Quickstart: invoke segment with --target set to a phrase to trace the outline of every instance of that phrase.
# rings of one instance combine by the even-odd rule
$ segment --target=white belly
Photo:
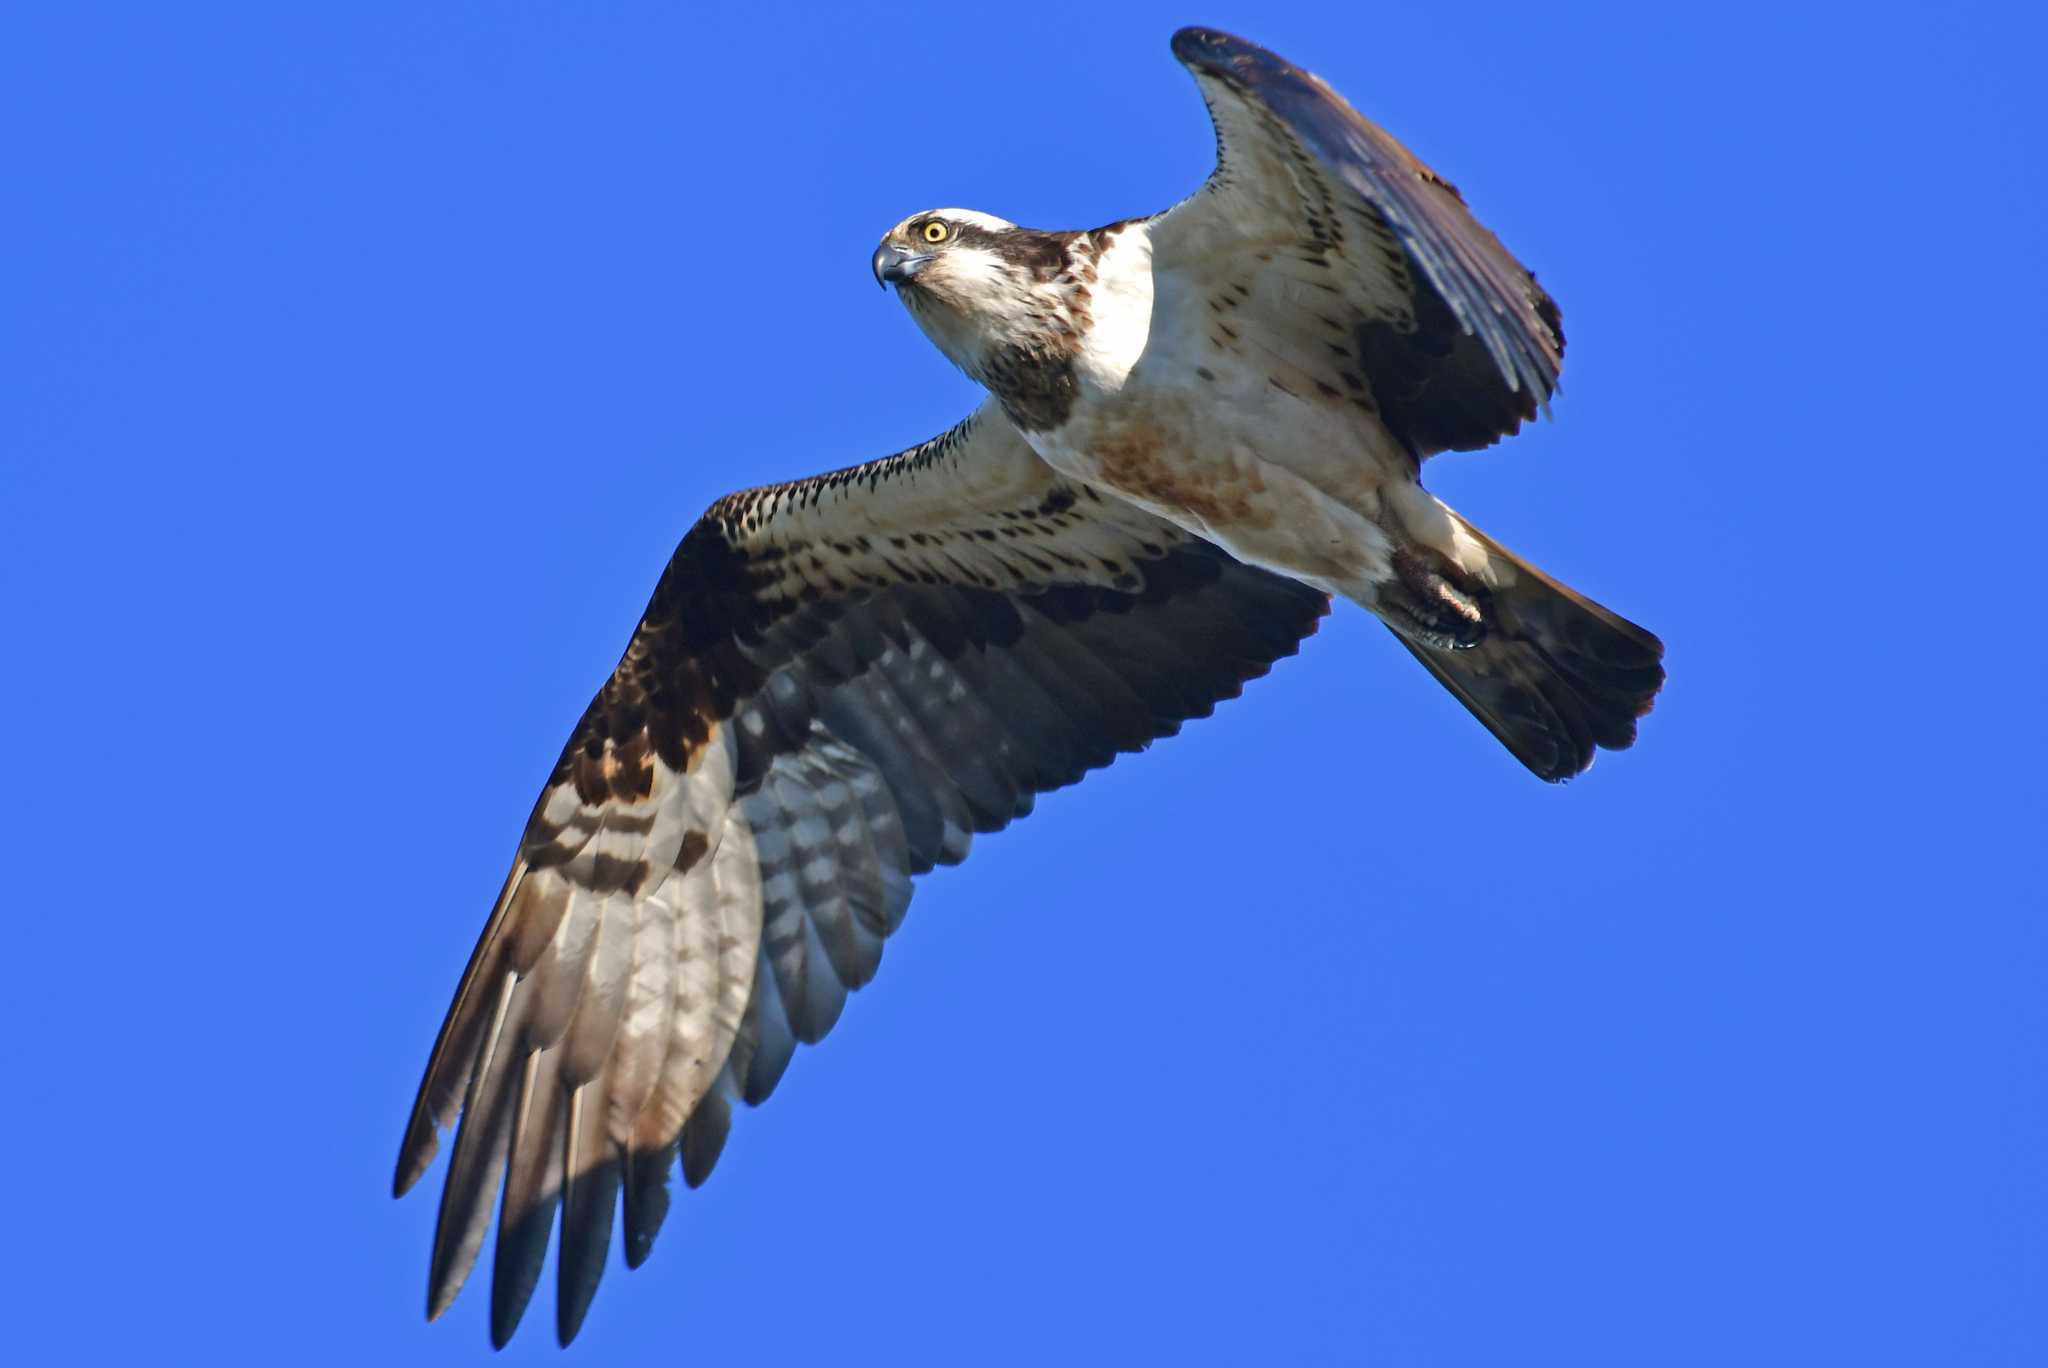
[[[1120,236],[1102,260],[1093,324],[1075,361],[1079,398],[1064,424],[1026,437],[1044,460],[1071,478],[1144,507],[1246,561],[1353,597],[1388,574],[1391,542],[1382,525],[1419,491],[1411,463],[1374,419],[1351,406],[1292,393],[1274,382],[1250,349],[1224,355],[1206,329],[1178,315],[1187,291],[1157,290],[1146,236],[1140,229]]]
[[[1144,382],[1149,363],[1140,363],[1117,394],[1088,393],[1060,429],[1027,437],[1044,460],[1071,478],[1131,501],[1247,561],[1341,594],[1386,576],[1391,546],[1381,524],[1383,488],[1389,479],[1410,482],[1405,466],[1393,471],[1342,412],[1283,394],[1232,394]]]

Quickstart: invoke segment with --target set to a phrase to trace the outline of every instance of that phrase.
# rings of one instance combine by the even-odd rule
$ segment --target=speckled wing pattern
[[[973,833],[994,831],[1030,811],[1034,798],[1204,715],[1312,633],[1327,603],[1321,594],[1236,561],[1158,520],[1060,481],[991,404],[944,436],[882,461],[720,500],[681,542],[623,658],[578,725],[543,791],[436,1042],[402,1148],[394,1187],[401,1195],[425,1174],[443,1129],[457,1124],[430,1265],[429,1316],[440,1315],[468,1277],[499,1206],[490,1320],[494,1343],[509,1338],[535,1289],[557,1210],[561,1211],[557,1334],[574,1337],[601,1277],[618,1210],[628,1265],[644,1261],[667,1210],[672,1164],[695,1187],[719,1157],[735,1100],[758,1104],[774,1090],[798,1043],[818,1041],[878,966],[884,940],[902,921],[915,874],[965,858]]]
[[[1533,277],[1468,210],[1457,190],[1315,77],[1251,42],[1209,29],[1185,29],[1174,35],[1173,51],[1195,76],[1217,129],[1218,165],[1203,189],[1150,224],[1156,270],[1191,294],[1185,316],[1206,327],[1218,348],[1266,370],[1276,385],[1307,397],[1355,405],[1375,415],[1417,460],[1441,450],[1483,448],[1533,418],[1555,389],[1564,346],[1559,310]]]

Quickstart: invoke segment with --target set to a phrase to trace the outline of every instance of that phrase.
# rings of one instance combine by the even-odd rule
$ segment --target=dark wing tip
[[[1192,69],[1226,78],[1240,78],[1251,66],[1264,66],[1270,69],[1289,69],[1287,63],[1259,45],[1223,31],[1200,26],[1188,26],[1176,31],[1171,40],[1171,49],[1178,60]]]
[[[1171,49],[1178,60],[1190,65],[1204,64],[1243,41],[1221,31],[1201,26],[1185,26],[1174,32],[1170,41]]]
[[[392,1191],[393,1198],[403,1198],[427,1171],[438,1149],[438,1135],[431,1123],[422,1125],[422,1118],[416,1115],[409,1123],[393,1176]]]
[[[1219,30],[1200,27],[1186,27],[1175,33],[1170,44],[1175,57],[1194,73],[1209,76],[1240,86],[1259,86],[1281,82],[1306,87],[1320,87],[1322,82],[1272,51],[1250,41]]]

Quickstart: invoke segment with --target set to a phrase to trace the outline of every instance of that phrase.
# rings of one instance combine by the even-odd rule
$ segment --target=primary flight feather
[[[619,1217],[628,1265],[644,1261],[668,1207],[670,1169],[701,1184],[724,1146],[733,1103],[765,1100],[800,1042],[818,1041],[877,967],[918,875],[1030,810],[1033,799],[1205,715],[1312,633],[1333,594],[1367,607],[1536,775],[1561,780],[1588,767],[1596,747],[1625,748],[1664,678],[1657,638],[1529,567],[1421,489],[1425,457],[1488,445],[1535,416],[1554,391],[1563,345],[1557,307],[1439,177],[1315,78],[1242,39],[1188,28],[1172,44],[1200,87],[1218,130],[1218,166],[1200,192],[1162,215],[1084,231],[1032,231],[971,210],[927,210],[891,229],[872,261],[935,345],[990,392],[981,409],[943,436],[869,464],[721,499],[681,541],[627,650],[561,754],[436,1041],[399,1157],[398,1193],[425,1174],[443,1129],[458,1122],[430,1264],[429,1316],[443,1312],[470,1273],[497,1208],[490,1329],[502,1345],[530,1300],[559,1211],[558,1335],[566,1344],[583,1322]]]

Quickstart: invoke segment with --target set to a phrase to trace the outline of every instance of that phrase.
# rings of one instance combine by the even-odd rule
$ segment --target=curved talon
[[[1488,627],[1480,590],[1458,586],[1443,570],[1426,564],[1421,555],[1409,547],[1396,550],[1390,560],[1397,578],[1380,586],[1380,603],[1397,611],[1414,623],[1417,636],[1440,649],[1469,649],[1484,640]]]

